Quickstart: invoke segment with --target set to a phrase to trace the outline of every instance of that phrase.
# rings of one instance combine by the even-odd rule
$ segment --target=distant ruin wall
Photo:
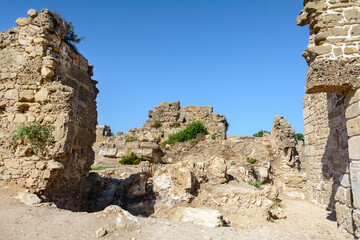
[[[90,167],[94,160],[92,145],[95,140],[95,129],[97,121],[96,100],[97,93],[96,82],[91,79],[92,69],[85,58],[74,49],[62,40],[66,33],[64,20],[54,15],[48,9],[43,9],[40,14],[34,10],[29,10],[29,18],[20,18],[16,20],[17,27],[0,33],[0,113],[1,117],[0,140],[0,179],[9,182],[28,188],[33,192],[41,193],[48,200],[55,202],[58,207],[79,210],[82,204],[86,202],[87,195],[90,185],[87,179]],[[55,126],[54,136],[55,144],[50,147],[46,156],[37,156],[26,149],[19,147],[14,154],[8,147],[8,137],[20,124],[27,122],[37,122],[42,124]]]
[[[168,135],[177,132],[193,121],[201,121],[205,126],[210,134],[217,133],[216,138],[221,139],[226,139],[226,133],[228,125],[225,116],[213,112],[213,108],[210,106],[198,107],[200,106],[190,106],[180,107],[180,101],[176,101],[174,102],[162,102],[160,105],[149,111],[149,117],[140,129],[130,129],[129,134],[140,140],[144,139],[153,140],[159,137],[163,139],[167,139]]]
[[[304,0],[304,9],[297,18],[297,24],[303,26],[309,24],[310,32],[309,44],[303,55],[309,65],[307,77],[306,93],[315,95],[306,95],[304,101],[304,111],[306,143],[306,157],[309,165],[308,188],[313,201],[323,204],[335,209],[338,225],[360,238],[360,176],[360,129],[358,118],[360,114],[359,93],[359,81],[360,73],[359,68],[360,56],[359,52],[360,42],[360,2],[356,0],[322,0],[312,1]]]

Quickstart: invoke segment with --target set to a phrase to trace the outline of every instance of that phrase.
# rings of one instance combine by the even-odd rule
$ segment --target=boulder
[[[22,203],[26,203],[24,204],[31,206],[39,204],[41,201],[41,200],[36,194],[26,193],[23,192],[18,194],[18,197]]]
[[[210,209],[200,208],[183,207],[179,207],[174,217],[178,220],[186,222],[191,222],[200,225],[208,227],[219,227],[224,226],[224,222],[222,214],[219,211]]]
[[[178,164],[173,164],[175,165],[165,166],[156,170],[153,179],[153,189],[159,200],[170,205],[182,202],[190,202],[193,198],[192,194],[195,189],[195,179],[192,172],[187,168],[185,168]]]

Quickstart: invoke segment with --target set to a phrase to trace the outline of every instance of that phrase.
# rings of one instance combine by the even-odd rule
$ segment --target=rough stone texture
[[[223,217],[221,213],[220,212],[216,210],[206,209],[195,208],[185,207],[180,207],[177,209],[176,216],[175,220],[176,219],[186,222],[192,222],[196,224],[208,227],[220,227],[224,225]]]
[[[304,192],[305,188],[306,178],[305,174],[306,170],[306,167],[297,151],[295,137],[295,131],[283,116],[275,116],[272,129],[270,136],[270,140],[274,153],[279,156],[279,161],[277,161],[273,164],[275,184],[280,187],[284,189],[284,191],[291,195],[295,195],[291,192]],[[304,198],[305,196],[301,197]]]
[[[344,97],[340,94],[336,94],[318,93],[304,96],[304,114],[305,146],[305,150],[307,170],[307,187],[311,201],[318,203],[333,210],[336,202],[335,196],[340,186],[349,189],[349,185],[342,179],[348,177],[350,161],[348,155],[348,151],[346,125],[344,101]]]
[[[309,65],[307,79],[306,92],[314,94],[313,96],[307,95],[304,100],[304,111],[306,142],[306,160],[310,168],[308,176],[308,187],[310,195],[315,202],[326,205],[332,209],[335,209],[339,226],[358,237],[360,237],[355,216],[351,215],[360,205],[359,177],[360,167],[358,163],[360,159],[360,144],[358,119],[360,115],[359,90],[359,79],[360,71],[359,66],[360,56],[359,52],[360,34],[360,2],[356,0],[334,0],[328,1],[321,0],[317,1],[304,1],[305,8],[298,17],[297,22],[301,26],[309,24],[310,32],[309,45],[303,55]]]
[[[120,133],[113,137],[109,126],[101,125],[97,125],[97,140],[93,147],[96,153],[95,160],[95,165],[113,164],[114,158],[119,160],[129,149],[137,155],[147,161],[159,163],[164,152],[160,149],[159,143],[167,139],[168,135],[179,131],[184,128],[187,124],[197,120],[202,122],[210,134],[216,133],[216,139],[226,139],[227,123],[226,118],[222,115],[213,112],[213,107],[200,107],[196,106],[180,107],[180,101],[167,103],[163,101],[160,105],[149,111],[149,117],[142,127],[130,129],[126,134]]]
[[[359,53],[360,33],[359,29],[360,19],[358,16],[360,15],[360,4],[357,0],[335,1],[328,1],[323,0],[319,1],[304,1],[304,9],[297,19],[297,24],[301,26],[309,24],[310,32],[309,44],[303,55],[308,63],[309,67],[307,77],[306,93],[329,92],[346,93],[360,87],[358,79],[360,74],[359,61],[360,54]]]
[[[173,205],[182,202],[190,202],[193,198],[193,193],[195,189],[195,178],[193,174],[189,169],[184,167],[179,164],[175,164],[168,166],[170,167],[165,166],[157,170],[153,178],[153,186],[155,194],[159,197],[156,198],[169,205]]]
[[[90,185],[87,178],[90,167],[93,162],[94,153],[91,146],[95,140],[95,130],[97,119],[96,104],[95,100],[97,94],[96,81],[92,80],[87,60],[72,47],[62,40],[66,33],[64,20],[54,15],[48,9],[44,9],[39,13],[33,10],[29,11],[30,18],[19,18],[16,22],[19,26],[0,33],[0,127],[0,179],[20,185],[43,195],[46,200],[54,201],[58,207],[78,210],[82,208],[82,203],[86,202],[87,195]],[[41,157],[33,155],[24,149],[18,148],[15,154],[8,149],[7,139],[21,122],[36,122],[46,125],[51,125],[55,126],[54,136],[55,140],[54,146],[48,149],[47,155]]]
[[[199,120],[205,125],[210,134],[217,133],[216,137],[219,139],[226,139],[227,123],[225,116],[213,112],[213,108],[209,106],[202,107],[196,106],[190,106],[180,107],[180,101],[174,102],[163,102],[152,110],[150,110],[148,115],[149,117],[140,129],[130,129],[129,134],[139,140],[145,139],[154,140],[159,137],[162,139],[167,139],[168,135],[176,132],[182,129],[189,123]]]

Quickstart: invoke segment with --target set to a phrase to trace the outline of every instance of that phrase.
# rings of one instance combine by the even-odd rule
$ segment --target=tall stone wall
[[[0,33],[0,113],[1,117],[0,140],[0,179],[9,182],[20,185],[40,194],[45,198],[56,203],[59,207],[76,210],[80,210],[85,202],[90,185],[87,179],[90,167],[94,160],[92,145],[95,140],[95,129],[97,121],[96,98],[98,91],[96,87],[97,82],[91,79],[92,73],[92,67],[88,65],[88,61],[71,46],[63,41],[66,31],[66,22],[55,14],[44,8],[39,14],[35,9],[28,12],[29,18],[22,17],[16,20],[17,27]],[[55,142],[48,150],[46,154],[37,156],[26,148],[22,147],[18,148],[13,153],[8,147],[8,138],[19,125],[19,123],[37,122],[43,125],[51,125],[55,127],[53,134]]]
[[[357,122],[360,111],[359,97],[360,57],[359,51],[360,37],[360,2],[356,0],[320,0],[314,1],[304,0],[304,9],[297,18],[297,24],[303,26],[309,24],[310,32],[309,44],[303,55],[309,65],[307,76],[306,93],[315,95],[306,95],[304,101],[304,110],[307,162],[311,169],[308,175],[308,188],[313,201],[335,208],[338,225],[360,238],[360,219],[359,215],[360,187],[360,127]],[[319,176],[313,176],[316,172]]]

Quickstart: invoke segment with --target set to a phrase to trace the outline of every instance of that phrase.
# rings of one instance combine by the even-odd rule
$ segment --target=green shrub
[[[304,145],[305,144],[304,135],[301,133],[296,133],[295,136],[296,145],[299,141],[303,141]]]
[[[127,151],[124,156],[123,155],[119,161],[120,164],[125,165],[135,165],[139,164],[141,160],[134,152],[128,151]]]
[[[258,161],[256,160],[258,159],[254,158],[247,157],[247,162],[252,163],[250,164],[254,164]]]
[[[263,130],[259,131],[256,133],[252,135],[255,137],[263,137],[264,133],[270,133],[270,132]]]
[[[211,136],[212,140],[215,140],[217,135],[216,131],[215,134],[214,132]]]
[[[205,135],[208,134],[208,133],[204,125],[204,124],[199,121],[194,121],[186,126],[185,128],[176,133],[172,134],[170,134],[167,140],[162,143],[164,145],[169,144],[173,144],[176,142],[184,142],[188,141],[192,139],[196,139],[199,134],[201,133]]]
[[[142,139],[141,142],[149,142],[149,140],[147,139]]]
[[[259,189],[261,187],[261,183],[260,180],[255,180],[257,181],[249,181],[248,184],[255,187]]]
[[[32,123],[21,123],[18,129],[13,132],[9,139],[10,141],[10,149],[14,150],[20,145],[30,146],[32,152],[36,154],[36,155],[43,154],[46,147],[53,144],[54,139],[52,133],[56,127],[52,126],[44,126],[39,123],[36,122]]]
[[[162,122],[160,121],[155,121],[151,126],[151,127],[156,128],[160,128],[162,126]]]
[[[134,142],[135,140],[135,138],[131,136],[126,136],[125,142]]]

